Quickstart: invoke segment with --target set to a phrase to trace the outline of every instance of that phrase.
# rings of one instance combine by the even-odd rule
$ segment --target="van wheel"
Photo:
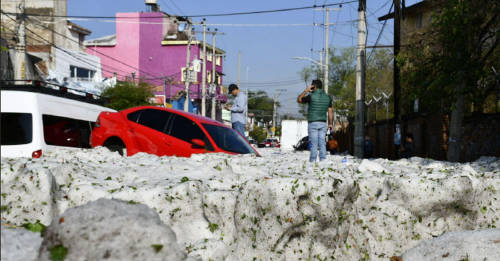
[[[122,157],[124,154],[124,147],[122,145],[118,144],[113,144],[105,146],[107,148],[112,152],[118,152]]]

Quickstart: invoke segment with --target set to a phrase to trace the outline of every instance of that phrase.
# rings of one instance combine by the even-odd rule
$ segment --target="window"
[[[224,127],[214,125],[210,124],[203,124],[204,127],[210,135],[217,145],[220,148],[227,151],[241,154],[245,154],[254,153],[254,151],[246,141],[238,134],[232,129]]]
[[[165,111],[161,110],[149,109],[144,109],[146,110],[141,110],[140,117],[138,117],[138,123],[145,126],[155,130],[157,131],[164,132],[166,127],[167,122],[172,113]]]
[[[84,81],[89,81],[94,78],[95,71],[84,68],[74,66],[70,65],[71,78],[76,78],[77,80]]]
[[[191,139],[199,139],[205,142],[207,150],[213,151],[213,148],[208,139],[199,126],[194,122],[185,117],[178,115],[176,115],[171,126],[170,135],[181,140],[191,143]]]
[[[127,119],[133,122],[137,123],[140,115],[142,111],[143,110],[139,110],[128,114],[127,117]]]
[[[91,131],[95,123],[93,122],[82,120],[50,115],[44,115],[42,116],[44,132],[44,141],[49,145],[70,147],[83,148],[90,148],[90,137]]]
[[[32,114],[26,113],[1,113],[1,145],[15,145],[28,144],[32,142]]]
[[[219,66],[221,65],[221,56],[217,56],[216,59],[216,65]]]

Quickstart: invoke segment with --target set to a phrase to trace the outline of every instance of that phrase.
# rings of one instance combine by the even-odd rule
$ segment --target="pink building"
[[[171,16],[163,12],[142,12],[138,13],[117,13],[116,18],[116,34],[91,40],[85,42],[87,53],[100,57],[103,70],[103,77],[113,77],[113,71],[119,80],[141,79],[155,86],[155,94],[161,104],[166,97],[167,101],[173,98],[177,92],[185,88],[181,71],[186,65],[187,48],[188,42],[187,32],[179,32],[178,27],[183,21],[181,17]],[[216,62],[217,101],[222,102],[227,102],[227,91],[222,87],[223,65],[222,57],[225,52],[217,47],[215,60],[212,56],[212,46],[207,44],[207,81],[210,82],[212,78],[212,62]],[[189,95],[195,105],[200,104],[202,95],[202,73],[198,72],[196,82],[190,84]],[[202,58],[202,42],[193,38],[190,49],[190,61]]]

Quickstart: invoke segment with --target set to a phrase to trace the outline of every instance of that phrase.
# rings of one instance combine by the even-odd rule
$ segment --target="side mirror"
[[[194,148],[205,148],[206,145],[204,141],[200,139],[192,139],[191,141],[193,149]]]

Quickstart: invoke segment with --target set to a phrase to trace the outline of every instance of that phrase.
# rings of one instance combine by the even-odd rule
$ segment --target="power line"
[[[386,25],[386,22],[389,20],[387,19],[386,19],[383,24],[381,29],[378,35],[375,43],[374,46],[377,46],[381,36],[383,32]],[[372,56],[375,51],[375,47],[370,53],[370,54],[367,60],[370,61],[370,60]],[[394,3],[395,2],[391,1],[392,2],[391,6],[389,10],[389,14],[391,12],[394,5]]]
[[[83,57],[79,57],[72,53],[62,48],[47,40],[43,37],[34,32],[27,28],[25,29],[28,31],[39,38],[40,40],[34,38],[30,36],[27,36],[30,38],[34,40],[40,41],[41,40],[47,43],[55,48],[84,63],[94,68],[99,68],[99,65],[98,65],[93,61],[87,59]],[[105,65],[106,66],[115,69],[115,71],[113,71],[103,68],[103,65],[101,63],[101,71],[104,71],[112,74],[116,73],[119,77],[120,76],[125,78],[130,76],[117,73],[115,68],[111,67],[113,66]],[[165,78],[166,77],[171,77],[175,75],[180,74],[180,72],[175,73],[170,75],[152,78],[144,78],[144,80],[151,80],[149,81],[161,80]],[[66,38],[75,42],[77,42],[70,38],[66,36],[58,33],[58,34]],[[44,26],[41,26],[53,32],[57,33],[51,29]],[[12,18],[11,18],[8,14],[6,17],[14,21],[16,20]],[[14,33],[16,33],[14,31],[8,28],[5,28],[8,30]],[[67,62],[72,62],[67,60],[63,59],[61,59]],[[124,72],[123,70],[117,69],[120,71]],[[113,59],[115,58],[109,57]]]
[[[182,15],[184,12],[176,5],[174,0],[171,1],[171,2],[174,6],[174,7],[180,12],[178,13]]]
[[[84,60],[86,59],[82,58],[76,56],[72,53],[56,45],[45,39],[41,36],[37,34],[30,30],[31,29],[26,28],[26,30],[30,32],[34,35],[39,39],[35,39],[33,36],[27,35],[27,37],[33,39],[31,40],[40,41],[41,40],[47,43],[55,48],[64,52],[70,56],[90,66],[95,69],[100,68],[94,63],[93,62],[95,61]],[[63,58],[58,58],[69,63],[72,62]],[[112,71],[109,71],[105,69],[101,68],[101,70],[107,71],[113,73]],[[14,32],[14,31],[8,28],[4,28],[12,32]],[[11,20],[13,18],[7,17]],[[121,75],[119,76],[123,76],[125,75]]]
[[[286,12],[302,10],[311,9],[320,7],[339,6],[337,5],[349,4],[357,2],[357,0],[347,1],[335,3],[327,4],[319,6],[316,5],[299,7],[278,9],[264,10],[255,11],[237,12],[225,13],[205,14],[187,15],[183,17],[189,18],[202,17],[210,17],[229,16],[246,15],[271,13]],[[55,15],[33,14],[25,14],[28,16],[56,17],[73,18],[107,19],[107,18],[116,19],[116,17],[112,16],[72,16],[68,15],[64,16],[60,15]],[[137,17],[128,17],[123,16],[118,19],[137,19]],[[155,17],[151,16],[152,17],[143,17],[146,18],[163,18],[163,16],[159,16]],[[17,15],[20,13],[5,13],[12,15]]]
[[[146,72],[135,67],[125,63],[108,55],[93,49],[93,51],[122,64],[128,67],[143,73],[154,77],[159,77],[148,72]],[[35,23],[35,25],[37,25],[46,29],[69,40],[79,44],[79,42],[68,37],[67,36],[56,31],[55,30],[43,25],[39,22]],[[11,19],[15,21],[15,20],[9,17]]]

